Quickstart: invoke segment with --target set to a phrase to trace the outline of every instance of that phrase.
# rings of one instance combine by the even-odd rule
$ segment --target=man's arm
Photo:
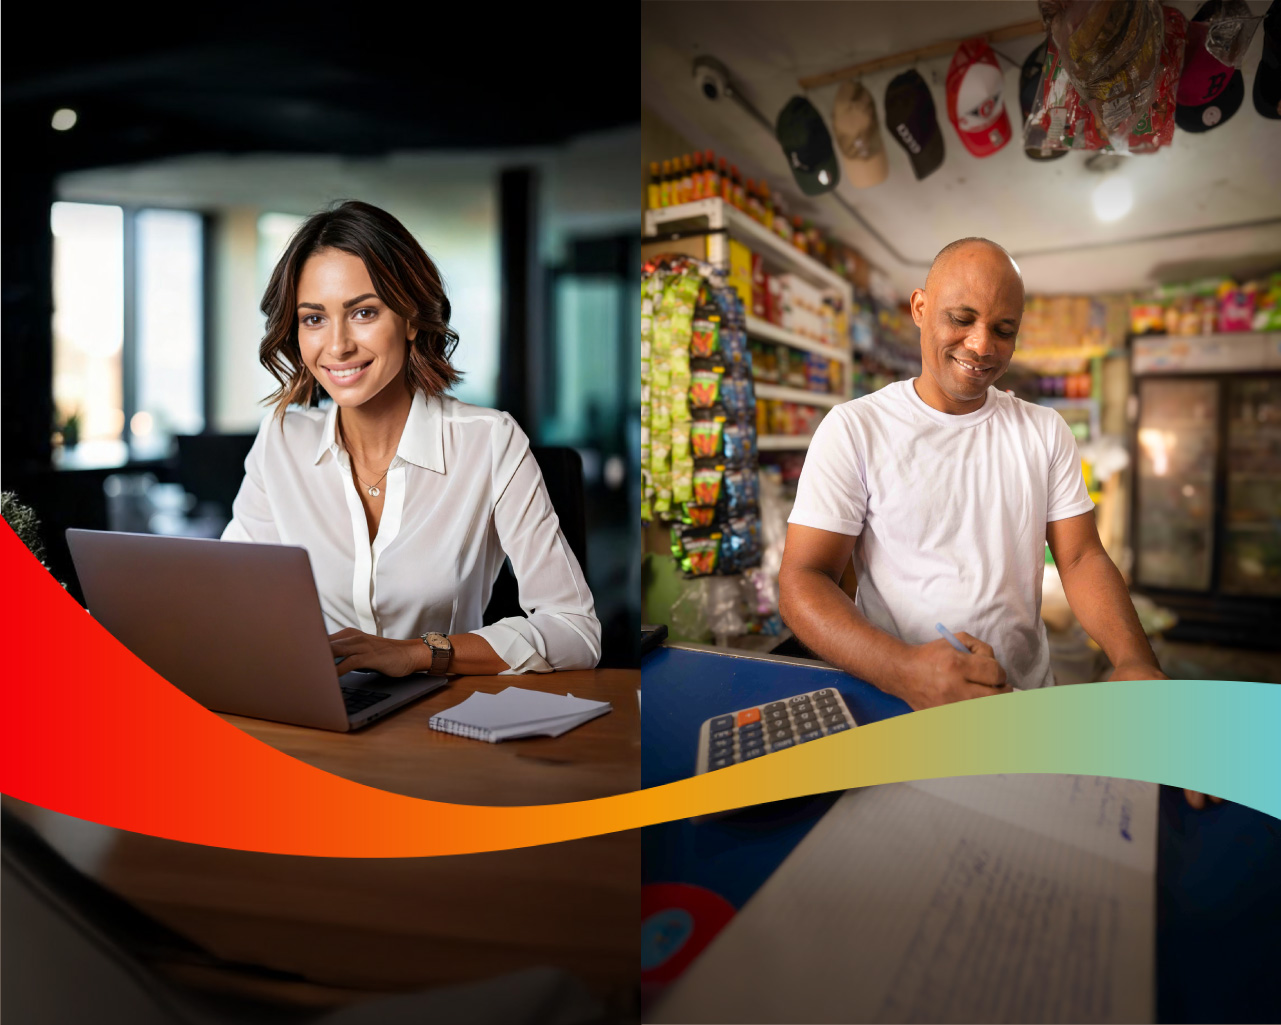
[[[961,654],[942,639],[921,645],[910,645],[872,625],[838,584],[849,563],[857,537],[792,523],[788,528],[780,575],[780,614],[801,642],[830,663],[901,698],[917,709],[1007,691],[1005,672],[995,660],[992,647],[964,633],[956,635],[970,648],[971,654]]]
[[[1090,512],[1047,523],[1046,536],[1070,606],[1087,634],[1101,646],[1114,667],[1109,679],[1116,680],[1166,679],[1144,633],[1122,577],[1101,544],[1094,519],[1094,512]]]

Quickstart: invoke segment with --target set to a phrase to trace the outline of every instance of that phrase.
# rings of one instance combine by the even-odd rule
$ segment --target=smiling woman
[[[582,571],[562,533],[525,434],[508,414],[459,402],[446,392],[461,376],[449,361],[458,338],[449,325],[450,307],[436,266],[409,232],[390,214],[364,203],[349,202],[305,220],[288,244],[269,281],[261,308],[268,318],[260,359],[280,383],[246,463],[246,475],[222,539],[300,545],[308,550],[339,670],[370,669],[399,677],[413,672],[458,673],[540,672],[597,665],[601,630]],[[527,615],[482,626],[482,616],[504,558],[510,558]]]

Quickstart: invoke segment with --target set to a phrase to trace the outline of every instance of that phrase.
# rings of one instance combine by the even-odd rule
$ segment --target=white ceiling
[[[917,68],[931,85],[945,146],[944,165],[922,182],[916,181],[904,150],[886,136],[891,175],[882,184],[859,191],[843,180],[839,191],[910,262],[926,263],[952,239],[973,235],[994,238],[1018,257],[1030,291],[1094,293],[1123,291],[1215,273],[1252,273],[1281,266],[1281,223],[1121,245],[1097,244],[1281,218],[1281,122],[1262,118],[1252,105],[1251,90],[1263,39],[1259,30],[1244,61],[1245,100],[1231,120],[1204,134],[1176,131],[1172,145],[1154,154],[1129,158],[1120,172],[1131,178],[1137,199],[1131,213],[1110,225],[1095,220],[1088,197],[1099,176],[1086,170],[1083,152],[1045,163],[1028,160],[1019,144],[1018,67],[1006,65],[1005,101],[1017,137],[998,153],[981,160],[966,152],[946,116],[944,81],[951,55],[920,62]],[[642,104],[696,146],[736,159],[745,176],[762,176],[800,200],[780,148],[766,129],[733,102],[709,102],[696,90],[691,69],[694,56],[706,54],[725,62],[744,95],[770,120],[799,89],[797,78],[1039,17],[1035,0],[849,0],[837,3],[784,0],[667,3],[642,2]],[[831,196],[792,205],[860,249],[887,273],[903,295],[921,281],[923,269],[899,262]],[[1031,36],[996,44],[996,49],[1020,64],[1041,40]],[[885,86],[903,67],[866,75],[863,82],[876,98],[882,122]],[[812,90],[809,97],[828,120],[837,85]],[[1189,17],[1200,6],[1197,0],[1172,4]],[[1253,13],[1264,14],[1268,0],[1249,0]],[[1069,252],[1033,255],[1049,249]]]

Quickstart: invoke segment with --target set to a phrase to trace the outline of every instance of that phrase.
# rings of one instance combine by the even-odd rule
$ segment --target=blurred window
[[[54,396],[61,446],[57,462],[63,466],[121,465],[129,458],[164,458],[175,433],[196,433],[204,429],[204,227],[201,215],[190,211],[121,208],[115,205],[57,202],[50,209],[54,240]]]
[[[204,313],[202,267],[203,227],[199,213],[174,210],[142,210],[135,217],[137,265],[137,402],[130,424],[137,454],[164,457],[174,434],[197,434],[204,428],[203,399],[203,321]]]
[[[257,222],[257,293],[260,298],[264,294],[271,274],[284,251],[289,240],[306,218],[298,215],[274,212],[267,212],[259,215]],[[263,321],[265,331],[265,315]]]
[[[59,426],[66,442],[123,462],[122,432],[124,424],[122,361],[124,304],[123,263],[123,212],[121,207],[59,202],[52,206],[54,317],[54,398]]]

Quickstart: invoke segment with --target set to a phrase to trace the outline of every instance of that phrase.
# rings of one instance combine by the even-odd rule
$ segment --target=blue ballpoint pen
[[[955,648],[959,651],[966,654],[971,654],[971,651],[949,630],[941,623],[936,623],[936,630]]]

